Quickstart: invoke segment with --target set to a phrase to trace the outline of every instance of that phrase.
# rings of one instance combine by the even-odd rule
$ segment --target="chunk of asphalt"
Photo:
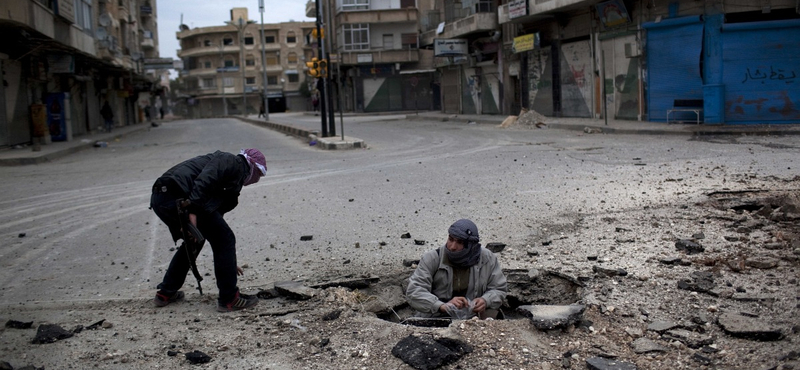
[[[775,341],[783,339],[783,334],[780,329],[756,318],[749,317],[735,313],[726,312],[720,315],[717,320],[720,327],[729,335],[742,338],[764,341]]]
[[[433,370],[457,361],[466,354],[473,351],[473,347],[462,341],[451,338],[441,338],[435,339],[429,335],[425,335],[419,336],[409,335],[398,342],[392,349],[392,354],[413,368],[419,370]]]

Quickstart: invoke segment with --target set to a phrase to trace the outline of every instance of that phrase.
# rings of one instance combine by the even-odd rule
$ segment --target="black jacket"
[[[238,197],[250,170],[249,165],[243,156],[219,151],[190,159],[179,164],[166,171],[159,180],[163,183],[172,183],[177,186],[190,201],[189,212],[196,214],[219,212],[223,214],[235,208],[238,204]]]

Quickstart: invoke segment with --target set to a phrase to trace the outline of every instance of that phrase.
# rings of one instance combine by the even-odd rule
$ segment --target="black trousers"
[[[234,234],[219,212],[208,214],[197,214],[197,228],[211,245],[214,261],[214,271],[219,293],[218,303],[223,304],[231,303],[238,291],[237,282],[236,240]],[[156,214],[169,228],[175,241],[182,236],[180,229],[180,222],[175,202],[182,196],[156,190],[151,197],[151,207]],[[183,285],[191,267],[183,243],[177,250],[173,256],[162,282],[157,286],[164,294],[171,295],[178,291]]]

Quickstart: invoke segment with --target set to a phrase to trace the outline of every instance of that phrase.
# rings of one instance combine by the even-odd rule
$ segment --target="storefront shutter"
[[[648,116],[650,121],[666,121],[667,110],[672,109],[675,99],[703,99],[703,82],[701,71],[703,25],[699,16],[691,16],[646,23],[642,25],[647,31],[647,90]],[[685,117],[679,113],[675,116],[671,115],[670,120],[674,117],[678,119],[693,120],[694,113],[688,112]]]
[[[800,51],[800,20],[725,24],[722,29],[723,57],[723,81],[725,88],[725,121],[729,123],[797,123],[800,119]]]

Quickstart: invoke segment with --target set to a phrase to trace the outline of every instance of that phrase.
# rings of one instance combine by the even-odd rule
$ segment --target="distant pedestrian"
[[[146,118],[147,121],[151,121],[151,107],[148,105],[144,107],[144,111]]]
[[[319,95],[315,92],[312,96],[312,99],[313,111],[316,112],[318,111],[319,103],[320,103],[319,99]]]
[[[266,112],[264,103],[262,101],[262,104],[260,105],[258,118],[261,118],[262,116],[266,118]]]
[[[163,120],[164,118],[164,110],[163,106],[159,108],[160,115],[160,119]]]
[[[105,102],[100,112],[104,122],[105,129],[108,133],[112,131],[113,123],[113,112],[107,100]]]

